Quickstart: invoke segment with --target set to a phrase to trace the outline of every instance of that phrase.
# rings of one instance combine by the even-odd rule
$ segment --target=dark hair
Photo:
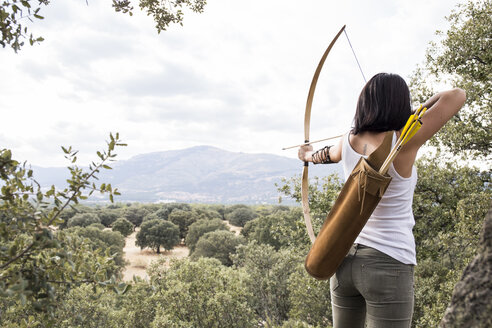
[[[355,135],[362,132],[367,131],[381,132],[393,130],[399,130],[403,128],[411,113],[410,93],[407,85],[403,78],[396,74],[380,73],[371,78],[367,83],[362,90],[358,100],[352,133]]]

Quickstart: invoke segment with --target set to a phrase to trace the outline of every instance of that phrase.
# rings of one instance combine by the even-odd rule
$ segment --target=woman
[[[334,328],[344,328],[365,327],[374,328],[397,327],[410,327],[414,303],[413,271],[416,264],[415,245],[412,229],[415,223],[412,211],[413,194],[417,179],[417,174],[414,163],[419,148],[459,111],[466,99],[465,92],[459,88],[434,94],[423,106],[429,108],[422,118],[422,128],[401,150],[390,167],[388,173],[393,178],[383,197],[342,263],[330,280]],[[394,131],[393,144],[395,143],[411,113],[410,96],[408,87],[400,75],[381,73],[376,75],[365,85],[358,100],[353,129],[335,146],[325,147],[314,153],[312,146],[303,146],[299,151],[299,158],[303,161],[318,163],[342,163],[346,180],[361,156],[367,157],[381,144],[387,131]]]

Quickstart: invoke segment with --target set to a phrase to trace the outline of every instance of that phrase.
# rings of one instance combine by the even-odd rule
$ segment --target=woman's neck
[[[353,149],[359,154],[367,156],[371,154],[382,142],[385,136],[385,132],[364,131],[356,135],[350,134],[349,139],[350,144]]]

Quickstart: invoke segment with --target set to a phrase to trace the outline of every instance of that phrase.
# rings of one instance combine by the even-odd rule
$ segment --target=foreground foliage
[[[32,27],[27,23],[26,18],[33,22],[37,20],[43,20],[44,18],[41,14],[42,8],[50,4],[50,0],[3,0],[0,4],[0,30],[1,34],[0,45],[3,47],[9,46],[16,52],[20,50],[25,44],[24,40],[28,41],[30,45],[44,41],[44,37],[37,37],[28,31]],[[172,24],[178,24],[183,25],[183,17],[184,19],[183,7],[197,13],[202,13],[206,4],[206,0],[139,0],[138,4],[141,10],[145,11],[147,15],[152,16],[156,24],[155,26],[158,32],[165,31]],[[131,17],[134,9],[133,4],[137,1],[123,0],[113,0],[112,5],[116,12],[128,13]]]
[[[461,111],[438,132],[437,137],[430,140],[433,145],[453,154],[467,159],[471,157],[483,160],[490,160],[492,151],[492,112],[491,108],[492,78],[492,16],[492,0],[471,0],[459,5],[447,18],[450,28],[446,31],[437,31],[440,40],[429,45],[425,62],[416,71],[411,83],[413,97],[421,103],[437,91],[435,85],[443,85],[443,83],[464,89],[467,94],[467,100],[465,108]]]
[[[109,194],[110,199],[119,192],[111,186],[103,183],[97,186],[94,181],[101,169],[110,169],[107,163],[115,157],[114,151],[115,147],[122,145],[117,134],[115,138],[111,134],[107,150],[98,154],[100,161],[90,165],[88,170],[84,171],[76,165],[77,151],[62,147],[71,165],[69,169],[71,177],[67,180],[68,186],[62,191],[56,190],[54,186],[44,192],[33,178],[33,172],[25,165],[13,160],[10,150],[0,150],[0,176],[1,180],[0,211],[0,297],[7,297],[11,300],[19,300],[23,306],[28,303],[35,308],[40,310],[49,307],[56,297],[57,289],[70,288],[73,284],[109,282],[112,273],[117,272],[117,265],[109,251],[99,248],[93,251],[89,244],[85,243],[82,237],[69,235],[64,232],[56,232],[53,227],[62,222],[61,213],[67,208],[96,191]]]

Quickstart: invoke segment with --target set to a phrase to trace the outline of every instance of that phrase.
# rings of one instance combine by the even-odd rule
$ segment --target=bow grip
[[[309,166],[309,162],[305,161],[307,162],[304,162],[304,166],[308,167]],[[304,142],[306,144],[310,143],[308,142],[310,141],[306,139]]]

